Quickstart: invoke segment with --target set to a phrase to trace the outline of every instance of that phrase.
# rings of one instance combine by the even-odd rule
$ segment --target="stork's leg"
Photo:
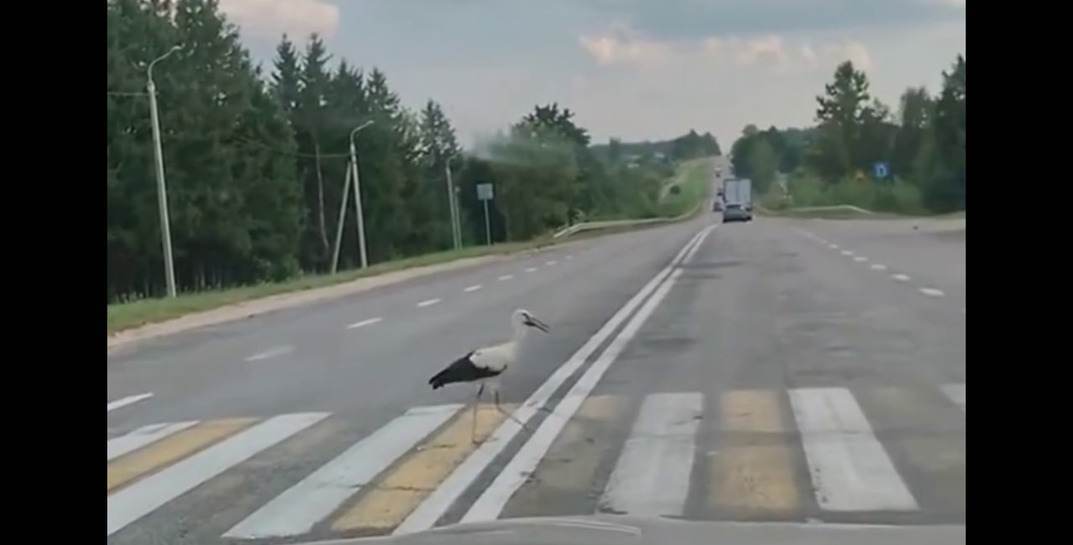
[[[524,429],[528,431],[528,427],[511,414],[509,413],[501,407],[499,397],[499,390],[494,388],[494,401],[496,409],[501,413],[516,423]]]
[[[476,444],[476,409],[480,406],[481,402],[481,396],[484,392],[484,383],[482,382],[480,388],[476,388],[476,399],[473,403],[473,428],[470,434],[470,441]]]

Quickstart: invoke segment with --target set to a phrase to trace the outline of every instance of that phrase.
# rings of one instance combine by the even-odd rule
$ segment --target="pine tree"
[[[299,94],[297,118],[300,127],[299,136],[300,149],[312,155],[314,159],[305,161],[303,172],[305,181],[307,202],[311,203],[310,211],[312,215],[311,222],[315,227],[315,240],[320,243],[315,252],[310,249],[310,253],[315,265],[322,270],[326,267],[330,249],[326,221],[325,185],[322,163],[322,145],[327,119],[325,109],[328,81],[327,64],[330,58],[320,37],[315,32],[310,37],[303,60],[300,74],[301,88]]]

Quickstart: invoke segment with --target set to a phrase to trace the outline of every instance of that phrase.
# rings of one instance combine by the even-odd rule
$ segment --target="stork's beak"
[[[525,320],[525,325],[537,328],[546,333],[548,333],[550,330],[549,326],[535,317],[530,316]]]

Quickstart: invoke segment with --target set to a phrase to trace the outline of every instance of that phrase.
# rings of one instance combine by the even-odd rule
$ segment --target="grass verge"
[[[676,186],[678,189],[677,193],[669,191],[665,193],[659,204],[660,216],[671,218],[677,217],[691,211],[698,203],[703,201],[710,196],[713,167],[713,159],[708,157],[684,161],[678,166],[677,171],[669,186]]]

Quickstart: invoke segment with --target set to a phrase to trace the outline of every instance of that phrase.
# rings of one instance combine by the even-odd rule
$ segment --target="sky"
[[[727,150],[746,124],[805,127],[814,123],[816,100],[839,63],[849,59],[870,77],[872,94],[896,111],[899,95],[909,86],[926,86],[933,94],[941,88],[941,75],[966,48],[965,0],[286,0],[218,0],[229,20],[237,25],[255,60],[270,70],[275,46],[284,32],[302,48],[311,32],[320,33],[337,63],[342,58],[366,70],[380,68],[405,105],[416,110],[431,98],[443,106],[465,147],[512,124],[538,104],[556,102],[576,112],[575,122],[589,130],[594,142],[605,142],[612,136],[628,141],[667,139],[692,130],[712,132]]]

